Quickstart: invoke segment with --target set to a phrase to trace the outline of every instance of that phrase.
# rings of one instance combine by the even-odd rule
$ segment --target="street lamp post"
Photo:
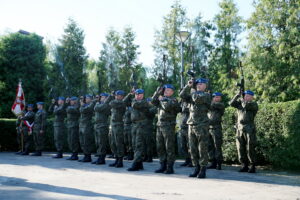
[[[181,50],[181,72],[180,70],[181,76],[181,88],[185,87],[184,86],[185,81],[184,80],[184,65],[183,50],[184,44],[190,36],[190,32],[186,31],[180,31],[175,34],[176,39],[180,42]]]

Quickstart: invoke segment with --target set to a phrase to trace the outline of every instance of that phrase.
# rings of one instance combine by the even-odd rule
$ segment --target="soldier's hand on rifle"
[[[188,82],[188,86],[191,87],[193,86],[194,81],[193,80],[189,80]]]
[[[66,99],[66,103],[69,103],[70,102],[70,98],[68,96]]]
[[[161,102],[164,98],[161,94],[158,98]]]
[[[135,89],[134,86],[131,90],[131,94],[135,94]]]

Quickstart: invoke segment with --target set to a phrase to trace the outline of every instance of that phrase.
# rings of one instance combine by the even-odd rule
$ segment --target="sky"
[[[0,35],[15,32],[21,29],[30,32],[34,32],[39,35],[44,37],[44,41],[50,40],[51,42],[56,43],[63,33],[63,30],[67,22],[70,17],[74,19],[84,31],[85,35],[85,47],[90,58],[98,59],[102,44],[105,40],[105,36],[108,30],[112,27],[118,31],[122,31],[127,25],[131,26],[136,34],[136,42],[140,47],[139,51],[141,52],[139,59],[144,65],[149,66],[153,65],[154,55],[152,47],[154,40],[154,31],[162,27],[163,17],[169,13],[174,0],[0,0]],[[188,17],[192,18],[201,13],[204,20],[211,20],[219,11],[218,4],[221,0],[181,0],[181,4],[186,8]],[[254,9],[252,5],[252,0],[234,0],[239,10],[239,15],[245,19],[249,18]]]

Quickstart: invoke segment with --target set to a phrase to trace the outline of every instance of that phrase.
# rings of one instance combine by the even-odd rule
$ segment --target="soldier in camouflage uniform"
[[[225,109],[224,103],[221,102],[222,98],[222,94],[220,92],[216,92],[212,95],[213,97],[209,113],[208,112],[209,122],[209,144],[208,148],[209,152],[209,158],[211,161],[211,165],[206,168],[210,169],[214,169],[221,170],[221,165],[223,160],[222,149],[223,138],[222,131],[222,124],[221,126],[222,119]]]
[[[189,148],[188,129],[187,121],[189,117],[189,107],[190,97],[186,98],[188,99],[180,99],[182,100],[181,107],[182,107],[181,114],[181,119],[180,130],[178,136],[178,152],[185,158],[185,162],[180,166],[187,166],[192,167],[192,162],[190,156]]]
[[[156,137],[157,147],[157,151],[160,162],[160,168],[155,171],[155,173],[173,174],[174,172],[173,166],[175,161],[175,152],[176,144],[175,140],[176,138],[175,131],[176,119],[177,113],[181,111],[180,105],[177,100],[177,99],[172,96],[174,92],[174,88],[172,84],[167,84],[162,87],[159,87],[153,95],[152,104],[158,108],[158,114],[157,133]]]
[[[84,157],[78,162],[91,162],[91,154],[94,142],[93,130],[92,119],[94,112],[94,108],[95,102],[93,102],[92,97],[91,95],[86,95],[85,98],[85,103],[83,99],[80,102],[80,109],[79,130],[79,135],[80,145],[82,150],[84,154]]]
[[[45,137],[46,124],[47,122],[46,120],[47,116],[46,112],[43,108],[44,104],[44,102],[37,102],[37,106],[38,110],[35,114],[33,129],[33,137],[35,145],[36,152],[30,155],[35,156],[40,156],[42,155],[42,151],[44,147]]]
[[[244,98],[240,100],[241,94],[237,94],[230,102],[231,106],[237,109],[237,139],[236,141],[239,159],[243,167],[238,171],[243,172],[255,173],[256,154],[255,150],[256,142],[256,129],[254,119],[258,110],[258,104],[253,101],[254,92],[248,90],[244,92]],[[251,166],[249,170],[249,160]]]
[[[21,155],[29,155],[29,149],[32,142],[32,129],[34,122],[35,113],[33,111],[33,104],[28,104],[27,107],[27,112],[23,112],[25,113],[21,116],[19,116],[17,122],[18,130],[21,131],[19,136],[21,137],[21,134],[23,134],[23,140],[24,148],[20,154]],[[22,139],[20,137],[20,144],[22,141]]]
[[[123,119],[126,109],[126,105],[124,101],[123,103],[123,97],[124,99],[125,92],[121,90],[119,90],[115,92],[115,100],[111,95],[107,100],[111,108],[111,124],[110,122],[111,129],[110,127],[111,135],[111,148],[116,157],[115,162],[109,165],[111,167],[116,167],[118,168],[123,167],[124,147],[124,123]]]
[[[67,116],[68,139],[68,144],[70,151],[71,149],[72,155],[66,160],[78,160],[78,154],[80,146],[79,141],[79,118],[80,116],[78,98],[76,97],[71,97],[69,100],[68,98],[66,103],[69,103],[68,107],[66,108]]]
[[[132,133],[131,135],[132,125],[131,116],[132,108],[131,106],[127,106],[126,111],[124,115],[124,141],[125,147],[127,154],[126,160],[133,160],[133,142]]]
[[[105,93],[101,93],[100,96],[100,101],[96,103],[95,108],[94,106],[95,116],[95,126],[94,124],[95,132],[95,138],[97,150],[98,159],[96,161],[92,162],[92,164],[96,164],[98,165],[105,164],[105,159],[109,146],[108,131],[109,133],[108,121],[110,113],[110,109],[111,109],[107,101],[105,100],[108,98],[109,94]]]
[[[144,90],[142,89],[136,89],[136,90],[131,93],[130,93],[125,97],[124,102],[128,105],[130,104],[132,108],[131,114],[132,128],[132,135],[134,146],[134,160],[131,167],[127,169],[129,170],[127,171],[137,171],[141,169],[143,169],[143,158],[145,146],[145,139],[146,133],[145,129],[147,128],[147,114],[149,111],[149,107],[148,103],[144,98]],[[135,98],[133,100],[133,94],[135,94]]]
[[[64,122],[67,115],[66,110],[65,98],[63,97],[58,97],[58,101],[56,105],[55,99],[52,100],[52,103],[48,111],[49,113],[53,112],[54,116],[55,116],[53,124],[54,134],[54,142],[57,150],[57,154],[52,158],[63,158],[63,151],[65,136],[65,132],[66,128],[65,126],[65,122]]]
[[[189,81],[187,85],[183,89],[180,94],[180,98],[191,98],[190,109],[190,115],[187,123],[189,126],[188,135],[192,161],[195,168],[194,172],[189,176],[191,177],[206,178],[206,168],[208,161],[208,138],[209,134],[208,130],[209,126],[209,120],[207,114],[209,110],[211,101],[210,94],[205,92],[207,80],[203,78],[195,80],[196,87],[196,91],[191,90],[195,81]]]

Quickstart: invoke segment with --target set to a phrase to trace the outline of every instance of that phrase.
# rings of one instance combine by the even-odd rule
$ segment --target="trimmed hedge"
[[[256,117],[257,137],[258,142],[257,149],[258,164],[264,165],[269,164],[277,168],[296,170],[300,170],[300,100],[281,103],[263,104],[259,105],[259,110]],[[238,163],[237,156],[237,151],[235,141],[235,131],[234,127],[235,121],[235,109],[227,107],[223,119],[223,130],[224,140],[223,145],[224,161],[228,163]],[[16,138],[15,119],[0,119],[0,151],[9,151],[16,150],[17,146]],[[46,141],[45,150],[50,151],[56,151],[53,142],[53,134],[52,119],[49,119],[46,134],[47,136]]]

